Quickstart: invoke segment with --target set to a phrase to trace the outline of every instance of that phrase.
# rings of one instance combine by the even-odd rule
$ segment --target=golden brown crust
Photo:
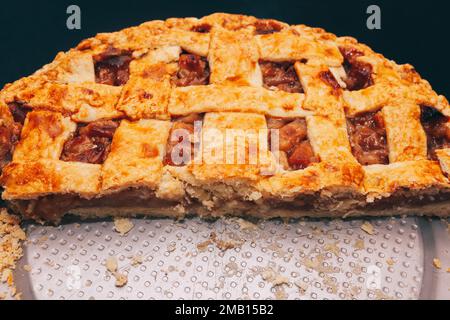
[[[448,180],[442,175],[441,170],[438,164],[432,161],[424,160],[418,160],[416,161],[407,161],[394,163],[387,166],[375,165],[365,167],[365,189],[368,194],[369,199],[388,196],[398,190],[402,189],[420,190],[430,188],[444,189],[448,188]]]
[[[101,166],[92,164],[70,162],[66,162],[57,160],[41,159],[40,161],[12,162],[3,169],[1,182],[6,188],[2,195],[4,200],[36,198],[43,195],[52,194],[58,194],[75,193],[85,197],[95,197],[100,191]]]
[[[162,176],[163,164],[163,157],[165,153],[165,144],[169,135],[170,123],[166,121],[150,120],[141,120],[132,123],[124,119],[116,131],[112,144],[110,153],[102,168],[102,189],[106,191],[116,191],[132,187],[147,187],[151,189],[156,189]]]
[[[65,142],[76,129],[76,124],[67,117],[62,116],[61,114],[47,111],[33,111],[28,114],[21,135],[21,140],[14,150],[13,161],[37,161],[41,159],[49,159],[58,160],[62,151]]]
[[[418,160],[425,160],[427,156],[427,139],[420,122],[420,110],[419,106],[412,104],[406,104],[399,106],[384,106],[382,110],[384,121],[386,128],[387,137],[389,148],[389,158],[391,163]]]
[[[201,18],[172,18],[165,21],[152,21],[116,32],[99,34],[80,43],[75,49],[57,55],[54,61],[32,75],[5,86],[0,93],[0,124],[9,128],[16,124],[7,104],[15,103],[31,109],[26,118],[19,143],[13,149],[12,161],[2,170],[1,185],[6,189],[2,197],[7,200],[35,199],[47,195],[74,194],[84,198],[98,197],[130,188],[146,188],[160,200],[175,201],[187,208],[198,208],[198,202],[211,214],[221,206],[230,205],[223,212],[237,212],[233,205],[254,204],[270,207],[269,202],[289,202],[307,212],[305,198],[315,204],[311,215],[333,215],[330,210],[336,210],[341,214],[361,211],[373,202],[397,196],[401,192],[415,196],[432,192],[447,193],[449,189],[450,152],[448,148],[435,151],[439,161],[427,160],[427,138],[420,122],[420,106],[432,107],[450,118],[450,107],[446,98],[435,93],[429,84],[409,65],[398,65],[350,37],[337,37],[321,29],[246,16],[217,13]],[[213,128],[222,133],[227,129],[265,131],[270,117],[306,119],[308,140],[318,161],[301,170],[288,171],[276,161],[277,155],[268,151],[263,153],[264,164],[212,164],[192,162],[184,167],[169,166],[163,162],[170,129],[174,118],[204,113],[203,129]],[[110,153],[104,164],[99,165],[61,161],[60,157],[64,143],[74,134],[77,124],[94,122],[101,119],[120,119],[121,123],[114,136]],[[389,165],[361,166],[353,155],[347,132],[347,119],[372,111],[382,111],[389,154]],[[265,87],[260,61],[293,64],[292,74],[298,77],[302,91],[287,92],[275,87]],[[122,54],[130,56],[128,81],[115,86],[96,83],[99,57]],[[180,54],[196,55],[208,63],[208,84],[179,86],[172,79],[179,72]],[[352,63],[371,71],[369,84],[354,90],[349,86],[348,61],[344,50],[353,51]],[[201,145],[225,150],[228,146],[203,135]],[[237,139],[248,139],[248,133],[242,133]],[[0,165],[11,161],[0,158]]]
[[[265,149],[258,143],[259,139],[258,134],[263,130],[267,130],[267,126],[265,117],[258,114],[244,113],[222,112],[216,113],[212,112],[205,115],[202,131],[202,163],[197,163],[195,158],[193,163],[189,165],[189,169],[197,180],[207,183],[212,183],[229,180],[256,181],[263,175],[265,171],[273,169],[274,163],[268,151],[267,146]],[[254,154],[255,158],[244,160],[250,154]],[[253,153],[248,151],[253,147]]]
[[[134,119],[151,118],[166,119],[170,118],[167,108],[171,91],[170,76],[175,73],[177,68],[176,63],[181,52],[181,48],[177,46],[167,46],[153,51],[142,57],[131,62],[130,65],[130,78],[122,91],[120,99],[117,104],[117,109],[124,112],[129,118]]]
[[[173,90],[168,107],[170,115],[184,115],[192,113],[215,112],[223,111],[236,112],[256,112],[277,117],[303,117],[309,113],[301,107],[304,95],[299,93],[290,93],[282,91],[276,92],[262,88],[233,86],[211,85],[205,86],[196,86],[180,87]],[[223,94],[225,89],[228,94]]]
[[[300,36],[298,32],[294,29],[288,30],[266,35],[257,36],[260,52],[261,59],[275,61],[284,61],[289,60],[293,61],[306,59],[313,64],[318,63],[325,64],[332,67],[339,67],[342,63],[342,58],[336,45],[332,43],[323,41],[312,41],[310,39]]]
[[[208,59],[211,69],[211,75],[210,82],[213,84],[228,86],[249,86],[262,87],[262,78],[258,63],[259,57],[258,47],[254,37],[252,29],[243,29],[238,33],[218,27],[211,30],[211,38]]]

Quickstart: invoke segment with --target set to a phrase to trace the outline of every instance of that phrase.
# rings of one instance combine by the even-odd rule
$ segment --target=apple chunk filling
[[[421,109],[421,122],[427,137],[428,155],[429,159],[438,160],[435,152],[437,149],[450,148],[450,126],[448,123],[448,119],[440,112],[432,107],[422,106]]]
[[[282,90],[291,93],[304,93],[303,89],[297,74],[294,67],[294,63],[290,62],[275,62],[263,60],[259,60],[259,64],[262,72],[263,80],[264,87],[268,89]]]
[[[121,86],[126,84],[129,78],[129,65],[132,59],[130,52],[122,51],[114,48],[110,48],[105,52],[94,57],[94,61],[95,79],[97,83],[109,85],[114,86]]]
[[[61,157],[61,160],[66,161],[71,161],[95,164],[103,164],[109,154],[113,137],[115,132],[119,125],[118,121],[106,120],[100,120],[86,125],[79,125],[73,137],[65,143]]]
[[[199,148],[195,140],[195,123],[202,123],[204,114],[194,114],[196,113],[176,118],[173,121],[166,148],[166,154],[164,160],[164,165],[177,166],[186,166],[194,157],[195,148]]]
[[[186,52],[181,52],[178,63],[179,69],[176,74],[172,75],[172,83],[176,86],[180,87],[196,85],[205,85],[209,84],[210,70],[209,64],[206,58],[198,55]]]
[[[352,48],[340,48],[341,53],[344,58],[344,62],[343,66],[346,73],[346,77],[347,78],[343,79],[346,85],[346,89],[350,91],[354,91],[364,89],[374,84],[372,76],[373,72],[373,68],[371,64],[356,59],[364,55],[364,53],[356,49]]]
[[[386,131],[383,118],[381,112],[368,112],[352,118],[347,119],[348,132],[353,155],[362,165],[385,164],[389,164],[388,149]]]
[[[279,145],[278,148],[279,161],[285,170],[298,170],[306,168],[311,164],[320,161],[314,153],[307,135],[307,128],[305,119],[291,119],[271,118],[267,118],[268,130],[278,130]],[[274,148],[272,139],[273,135],[269,133],[269,145],[272,151]]]

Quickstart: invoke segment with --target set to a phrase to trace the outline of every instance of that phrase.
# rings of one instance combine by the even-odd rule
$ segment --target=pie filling
[[[260,60],[259,63],[263,78],[263,84],[265,88],[270,89],[276,89],[292,93],[302,93],[304,92],[294,67],[294,62],[271,62],[273,61]]]
[[[7,126],[6,124],[0,124],[0,172],[4,165],[5,165],[11,160],[14,146],[18,143],[20,136],[21,127],[19,123],[15,123],[11,126]]]
[[[319,74],[320,79],[332,88],[332,94],[336,96],[339,96],[341,87],[334,76],[330,71],[324,71]]]
[[[385,214],[392,215],[397,210],[413,210],[417,208],[424,209],[426,205],[431,204],[442,205],[450,201],[450,193],[441,192],[432,194],[410,195],[406,189],[405,192],[400,191],[390,197],[379,199],[368,205],[362,197],[356,201],[354,194],[341,195],[337,197],[322,197],[316,194],[302,195],[291,201],[268,199],[263,202],[255,203],[241,200],[237,198],[232,201],[224,201],[217,198],[217,211],[223,214],[243,214],[247,216],[253,214],[262,217],[276,211],[275,216],[279,216],[282,211],[285,216],[296,217],[307,215],[312,216],[334,216],[338,217],[349,212],[358,212],[363,211],[366,215],[375,211],[376,215]],[[108,213],[112,209],[124,212],[128,209],[132,209],[134,214],[143,214],[147,212],[156,215],[163,210],[171,210],[178,215],[190,214],[201,209],[195,199],[191,202],[182,204],[185,213],[180,213],[180,203],[158,199],[152,191],[144,188],[134,188],[92,199],[85,199],[75,195],[64,195],[58,194],[46,196],[31,200],[15,200],[9,202],[13,210],[28,218],[34,219],[38,218],[52,222],[58,222],[66,213],[81,210],[83,216],[90,215],[94,216],[98,215],[102,208],[107,209]]]
[[[169,206],[175,206],[176,203],[169,201],[156,198],[152,191],[143,188],[141,189],[129,189],[116,193],[92,199],[86,199],[82,198],[77,195],[64,195],[58,194],[45,196],[32,200],[22,200],[12,201],[13,208],[27,217],[33,218],[38,217],[50,221],[58,221],[63,215],[72,210],[82,208],[128,208],[132,207],[137,208],[165,208]]]
[[[391,215],[393,209],[404,208],[410,211],[411,210],[418,209],[417,214],[423,214],[423,209],[425,205],[430,204],[436,204],[438,205],[450,201],[450,193],[444,191],[436,193],[415,195],[410,193],[410,191],[406,189],[407,190],[400,190],[393,194],[388,197],[379,199],[373,202],[368,204],[364,202],[361,208],[363,210],[381,212],[385,210],[391,211]],[[433,209],[432,214],[434,215],[439,214]]]
[[[8,104],[9,109],[13,117],[14,122],[8,125],[1,121],[0,128],[0,173],[3,166],[7,164],[12,159],[12,155],[15,145],[19,142],[20,138],[21,131],[27,114],[31,109],[26,107],[19,103],[14,102]]]
[[[276,21],[268,20],[259,20],[254,24],[255,28],[255,34],[259,35],[270,34],[275,33],[281,31],[283,27],[278,23]]]
[[[99,83],[114,86],[121,86],[127,83],[129,76],[129,65],[132,59],[130,52],[123,51],[113,48],[111,48],[103,53],[94,57],[94,61],[95,79],[97,83]]]
[[[102,164],[106,159],[110,151],[112,141],[115,131],[119,125],[119,122],[110,120],[99,120],[85,125],[79,124],[75,133],[64,145],[62,154],[60,159],[64,161],[70,161],[97,164]]]
[[[199,143],[195,139],[195,122],[202,124],[204,114],[194,114],[196,113],[176,118],[173,121],[166,148],[166,154],[163,161],[164,165],[177,166],[185,166],[193,159],[195,150],[199,148]],[[189,149],[190,153],[184,152]],[[189,148],[184,147],[186,143]]]
[[[200,33],[209,33],[212,27],[210,24],[203,23],[192,27],[191,30],[192,31]]]
[[[368,63],[360,61],[356,58],[363,56],[365,54],[357,49],[345,47],[347,48],[340,47],[340,51],[344,58],[344,62],[343,66],[346,73],[346,78],[342,80],[346,83],[346,89],[350,91],[354,91],[363,89],[368,87],[374,84],[372,76],[373,70],[372,66]]]
[[[367,113],[361,114],[353,118],[348,118],[347,123],[349,138],[353,154],[360,164],[364,165],[383,164],[389,164],[388,152],[388,148],[386,135],[386,131],[383,118],[381,112],[369,112]]]
[[[427,137],[428,155],[429,159],[434,160],[438,160],[435,152],[437,149],[450,148],[450,125],[447,125],[448,121],[447,117],[432,107],[422,106],[421,109],[421,122]]]
[[[176,74],[172,78],[172,83],[177,86],[180,87],[195,85],[205,85],[209,84],[210,72],[209,64],[206,57],[203,57],[192,53],[182,52],[180,55],[178,65],[179,63],[179,68]]]
[[[279,161],[285,170],[298,170],[306,168],[311,164],[319,161],[318,157],[315,156],[307,135],[307,128],[305,119],[288,120],[279,118],[267,118],[268,129],[274,129],[278,130],[279,144]],[[270,149],[273,149],[272,142],[272,134],[268,135]]]
[[[23,125],[25,121],[27,115],[31,110],[31,108],[29,108],[19,103],[15,102],[7,104],[15,122],[20,124]]]

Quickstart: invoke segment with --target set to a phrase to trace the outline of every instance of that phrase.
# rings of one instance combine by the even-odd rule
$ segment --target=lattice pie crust
[[[66,213],[90,216],[147,214],[178,217],[193,213],[205,216],[250,215],[265,218],[274,217],[384,215],[400,214],[449,215],[450,128],[448,120],[450,108],[446,99],[434,92],[428,82],[420,78],[411,65],[398,65],[350,37],[337,37],[320,29],[245,16],[218,13],[201,18],[169,19],[165,21],[152,21],[114,33],[100,34],[82,42],[74,49],[57,55],[54,61],[32,75],[5,86],[0,93],[0,157],[2,196],[11,208],[30,218],[57,221]],[[256,144],[265,161],[253,163],[231,163],[195,162],[196,154],[177,154],[190,159],[180,164],[170,157],[179,141],[187,142],[195,148],[230,148],[218,140],[202,134],[208,127],[220,133],[230,129],[241,130],[246,151],[249,147],[247,129],[266,133],[262,140],[270,141],[268,129],[279,130],[279,151],[262,150],[263,142]],[[185,129],[189,134],[180,140],[172,137],[176,129]]]

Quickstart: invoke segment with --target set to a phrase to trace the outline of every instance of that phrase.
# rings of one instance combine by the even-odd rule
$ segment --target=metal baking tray
[[[144,218],[132,219],[134,228],[123,236],[115,232],[113,220],[89,221],[78,221],[73,218],[56,227],[25,223],[28,240],[24,250],[24,257],[20,260],[15,272],[17,290],[23,293],[22,299],[324,299],[450,299],[450,252],[449,220],[413,217],[403,218],[396,217],[361,220],[272,220],[253,223],[235,218],[225,218],[214,221],[192,218],[180,221]],[[118,272],[129,279],[123,287],[116,287],[115,278],[106,266],[107,258],[117,259]],[[433,259],[439,259],[442,266],[439,270],[433,263]]]

